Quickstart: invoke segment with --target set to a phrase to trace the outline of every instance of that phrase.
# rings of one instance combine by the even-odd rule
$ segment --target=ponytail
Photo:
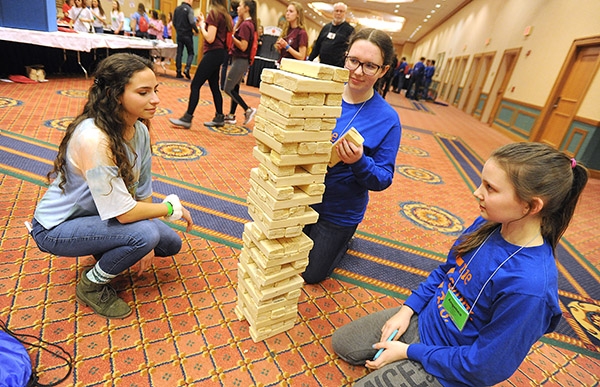
[[[588,180],[589,174],[587,169],[570,157],[546,144],[530,142],[508,144],[494,151],[490,157],[505,171],[514,187],[518,198],[527,203],[532,203],[535,198],[540,198],[543,202],[543,206],[540,212],[541,220],[541,235],[555,250],[561,237],[566,230],[573,216],[579,198]],[[463,255],[480,245],[485,239],[499,224],[494,222],[487,222],[477,230],[469,234],[461,236],[454,250],[458,255]]]

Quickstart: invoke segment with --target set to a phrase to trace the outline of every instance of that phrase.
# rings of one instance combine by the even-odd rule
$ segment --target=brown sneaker
[[[80,301],[93,309],[95,313],[107,318],[124,318],[130,315],[132,311],[129,305],[117,296],[116,291],[108,284],[97,284],[90,281],[86,276],[89,269],[82,272],[81,278],[76,287],[76,298]]]

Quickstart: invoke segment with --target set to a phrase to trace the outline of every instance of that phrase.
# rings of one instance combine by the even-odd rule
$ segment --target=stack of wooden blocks
[[[309,206],[321,202],[325,187],[323,183],[332,148],[331,133],[341,112],[342,93],[349,74],[347,70],[318,63],[283,59],[279,70],[265,68],[261,74],[260,103],[255,120],[254,133],[257,144],[253,150],[253,154],[260,164],[251,170],[248,206],[252,222],[246,224],[243,233],[243,244],[238,265],[238,302],[235,310],[238,318],[249,320],[251,338],[257,342],[290,329],[295,325],[303,280],[301,276],[308,263],[308,255],[313,245],[312,240],[302,232],[304,226],[317,222],[318,214]]]

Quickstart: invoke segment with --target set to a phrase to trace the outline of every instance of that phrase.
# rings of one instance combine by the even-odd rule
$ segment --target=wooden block
[[[246,288],[251,285],[244,281],[238,279],[238,304],[239,310],[248,321],[252,324],[265,316],[270,317],[273,311],[279,311],[282,307],[293,310],[297,308],[298,301],[299,297],[287,299],[287,297],[278,297],[272,300],[268,300],[265,302],[256,303]],[[280,311],[275,313],[280,314]]]
[[[278,176],[292,176],[295,171],[295,166],[280,166],[276,165],[271,161],[270,157],[270,153],[261,152],[257,147],[253,147],[253,155],[260,163],[271,171]]]
[[[269,83],[273,83],[274,78],[275,74],[278,71],[275,69],[268,69],[266,68],[262,70],[261,75],[261,82]]]
[[[312,174],[300,167],[297,167],[294,174],[290,176],[278,176],[276,175],[263,165],[258,165],[258,173],[264,180],[268,179],[275,187],[296,186],[311,184],[318,184],[324,182],[325,174]]]
[[[326,80],[333,80],[339,82],[347,82],[349,78],[349,72],[347,69],[311,61],[300,61],[287,58],[283,58],[280,63],[280,70],[303,75],[312,78]]]
[[[323,184],[309,184],[305,185],[298,185],[297,187],[301,189],[301,190],[309,195],[313,196],[314,195],[323,195],[325,190],[325,185]]]
[[[286,102],[277,100],[266,96],[261,96],[261,104],[287,118],[338,118],[341,114],[341,106],[307,105],[292,105]]]
[[[265,257],[265,262],[263,266],[265,268],[283,263],[291,262],[296,259],[301,259],[301,257],[307,255],[313,246],[313,240],[303,233],[298,236],[290,238],[280,238],[275,240],[267,239],[255,223],[251,222],[245,224],[243,237],[248,237],[258,249],[262,252]],[[290,258],[296,254],[296,258]]]
[[[326,95],[323,93],[295,93],[276,85],[265,83],[261,83],[259,90],[263,96],[268,96],[276,100],[283,101],[292,105],[321,105],[325,104]],[[340,99],[341,101],[341,94]]]
[[[305,130],[306,126],[300,126],[293,130],[285,129],[272,122],[266,120],[260,117],[255,117],[254,133],[258,131],[263,132],[272,137],[277,141],[284,144],[289,143],[297,143],[305,141],[330,141],[331,135],[331,129],[320,130],[320,125],[317,130]],[[307,122],[310,120],[304,120]]]
[[[287,331],[293,328],[295,325],[296,320],[295,319],[282,324],[276,328],[272,328],[268,330],[255,330],[252,324],[249,329],[250,337],[251,335],[252,340],[256,343],[263,341],[276,335]]]
[[[310,195],[298,188],[292,187],[294,193],[289,199],[279,200],[273,196],[265,189],[255,181],[253,179],[250,183],[254,182],[259,187],[251,186],[252,190],[248,192],[256,192],[259,199],[264,202],[266,207],[274,210],[287,209],[299,206],[309,206],[313,204],[320,203],[322,199],[322,195]]]
[[[295,267],[288,263],[279,266],[279,270],[267,273],[258,266],[254,261],[254,259],[248,259],[247,258],[239,261],[239,265],[245,266],[245,269],[256,286],[257,288],[262,290],[271,288],[271,286],[276,286],[282,282],[293,276],[301,274],[304,271],[305,267]],[[256,253],[260,253],[259,249],[255,249],[249,253],[251,253],[253,258]],[[308,258],[304,261],[308,264]]]
[[[270,219],[274,221],[283,220],[293,217],[300,216],[304,214],[307,210],[308,206],[303,205],[295,206],[283,209],[273,209],[268,207],[263,200],[260,199],[254,190],[250,190],[248,194],[247,201],[248,205],[251,206],[253,211],[261,211]],[[262,215],[256,215],[260,217]]]
[[[312,93],[336,93],[341,94],[344,89],[344,83],[327,80],[322,80],[310,78],[299,74],[281,71],[275,71],[273,77],[273,82],[271,82],[288,90],[299,93],[305,92]]]
[[[250,278],[250,275],[243,266],[238,265],[238,288],[241,287],[245,288],[253,301],[252,305],[256,306],[257,309],[270,310],[276,306],[272,305],[280,300],[290,300],[295,298],[297,300],[293,295],[296,290],[299,294],[299,290],[302,286],[304,281],[300,275],[296,275],[288,278],[272,286],[262,289],[258,289]]]
[[[269,158],[273,164],[279,167],[288,166],[305,165],[312,164],[327,163],[330,159],[330,155],[326,153],[327,154],[300,155],[282,155],[273,150],[270,153]]]
[[[256,144],[256,148],[262,153],[270,153],[271,149],[271,147],[263,142],[257,139]]]
[[[325,102],[324,100],[325,105],[336,106],[338,106],[342,104],[342,96],[339,94],[326,94],[325,97]]]
[[[264,235],[269,239],[278,239],[286,237],[295,237],[301,235],[304,226],[302,225],[288,227],[278,228],[272,228],[270,224],[266,224],[262,219],[257,216],[252,217],[254,213],[248,212],[252,219],[253,218],[254,222]]]
[[[327,168],[328,164],[326,163],[318,163],[316,164],[312,164],[302,165],[301,167],[308,172],[315,175],[324,174],[327,172]]]
[[[255,242],[266,240],[267,238],[257,226],[252,222],[246,222],[244,226],[244,231],[249,233],[248,234],[252,239]]]
[[[277,187],[268,180],[265,180],[260,177],[258,172],[258,168],[253,168],[250,174],[251,178],[250,182],[256,184],[265,190],[270,196],[276,200],[289,200],[294,198],[295,189],[291,186]],[[261,192],[258,192],[262,199],[263,196]],[[290,208],[288,207],[280,207],[283,208]]]
[[[276,220],[272,219],[267,215],[263,213],[263,217],[260,217],[260,221],[269,229],[278,229],[291,227],[295,226],[299,226],[303,227],[304,225],[309,224],[315,223],[318,219],[318,213],[314,210],[312,208],[308,207],[304,213],[298,216],[291,216],[286,219]],[[255,220],[256,214],[249,214]]]
[[[334,148],[341,139],[345,138],[349,141],[357,145],[363,144],[364,139],[356,129],[353,127],[344,134],[344,135],[337,139],[335,143],[333,144],[333,148]],[[331,157],[328,165],[331,167],[335,166],[340,160],[335,149],[331,150]]]
[[[261,104],[257,107],[257,112],[255,118],[263,119],[280,127],[286,130],[291,130],[304,131],[305,121],[303,118],[293,118],[285,117],[268,107],[268,103],[263,105],[261,101]],[[272,99],[267,97],[264,99],[270,103]]]

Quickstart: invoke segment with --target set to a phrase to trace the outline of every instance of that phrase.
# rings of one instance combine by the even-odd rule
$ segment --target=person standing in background
[[[160,14],[160,19],[162,22],[164,27],[162,32],[163,40],[170,39],[172,38],[172,13],[169,13],[169,16],[167,20],[167,16],[164,12]]]
[[[228,52],[227,53],[221,68],[220,79],[220,89],[224,91],[225,82],[227,75],[228,67],[231,61],[231,52],[233,49],[233,47],[227,47]],[[230,11],[229,13],[231,17],[233,26],[236,26],[238,21],[238,14],[237,10],[239,6],[240,2],[236,0],[232,0],[230,6]]]
[[[182,62],[183,50],[185,46],[187,54],[187,58],[185,70],[185,75],[187,79],[191,79],[190,71],[194,56],[194,51],[193,34],[199,32],[195,19],[193,10],[191,6],[192,0],[183,0],[181,4],[175,9],[173,16],[173,25],[176,31],[177,48],[176,61],[176,78],[183,78],[182,71]]]
[[[136,12],[132,14],[131,19],[131,29],[133,33],[134,33],[136,37],[144,38],[148,38],[147,26],[149,26],[149,18],[146,12],[145,7],[143,3],[139,3],[138,8]],[[144,30],[143,26],[139,25],[141,24],[140,19],[144,17],[145,21],[146,29]]]
[[[425,68],[425,57],[421,57],[419,62],[418,62],[413,66],[406,94],[405,93],[406,98],[412,99],[418,101],[419,99],[420,90],[423,85],[424,76]]]
[[[427,60],[426,65],[424,72],[424,97],[426,101],[429,96],[428,92],[432,82],[432,77],[434,76],[435,72],[435,60]]]
[[[112,0],[112,8],[110,16],[111,23],[110,30],[105,30],[105,33],[110,33],[120,35],[124,35],[123,29],[124,19],[125,21],[124,13],[120,9],[120,3],[116,0]]]
[[[104,33],[104,26],[108,25],[106,21],[106,16],[105,12],[102,7],[100,0],[92,0],[92,6],[91,8],[93,16],[93,27],[95,33]]]
[[[71,20],[69,17],[69,10],[73,7],[74,1],[72,0],[64,0],[64,2],[62,6],[63,17],[62,20],[63,22],[69,24]]]
[[[393,91],[396,93],[400,93],[404,85],[404,82],[406,78],[406,74],[407,68],[408,65],[406,61],[406,57],[402,57],[398,66],[396,70],[397,76],[396,82],[395,87]]]
[[[224,91],[231,97],[230,113],[225,116],[225,122],[231,124],[235,124],[235,110],[239,104],[244,110],[244,125],[248,124],[252,119],[256,113],[256,109],[248,106],[239,93],[240,83],[249,66],[250,52],[254,40],[257,20],[256,13],[256,2],[253,0],[242,0],[238,7],[237,12],[239,18],[233,37],[233,49],[231,53],[232,61],[231,67],[227,74]]]
[[[75,0],[74,5],[69,11],[69,17],[71,20],[70,27],[78,32],[93,32],[92,24],[93,20],[93,15],[90,9],[85,5],[83,0]]]
[[[350,24],[346,22],[346,16],[347,8],[346,4],[340,2],[333,5],[333,20],[322,28],[310,54],[308,60],[313,61],[318,57],[320,63],[328,64],[339,67],[344,67],[344,60],[346,51],[348,47],[348,42],[350,37],[355,30]]]
[[[169,120],[173,125],[189,129],[191,126],[193,114],[200,100],[200,90],[206,81],[208,81],[213,100],[216,113],[212,121],[205,122],[204,125],[210,127],[220,127],[224,126],[223,99],[219,85],[219,74],[221,65],[226,52],[226,47],[227,33],[233,31],[233,26],[231,23],[231,19],[226,7],[226,0],[210,0],[210,9],[205,19],[201,12],[199,16],[200,31],[204,39],[203,57],[198,66],[190,86],[190,94],[186,113],[178,119],[169,118]]]
[[[160,40],[164,40],[163,36],[164,24],[159,18],[158,12],[155,10],[150,10],[150,16],[151,16],[149,25],[148,34],[149,39],[156,40],[156,39]]]
[[[301,4],[295,1],[291,1],[286,9],[285,22],[280,37],[275,44],[281,53],[279,62],[283,58],[288,58],[300,60],[306,60],[306,56],[308,44],[308,35],[305,28],[303,8]]]

